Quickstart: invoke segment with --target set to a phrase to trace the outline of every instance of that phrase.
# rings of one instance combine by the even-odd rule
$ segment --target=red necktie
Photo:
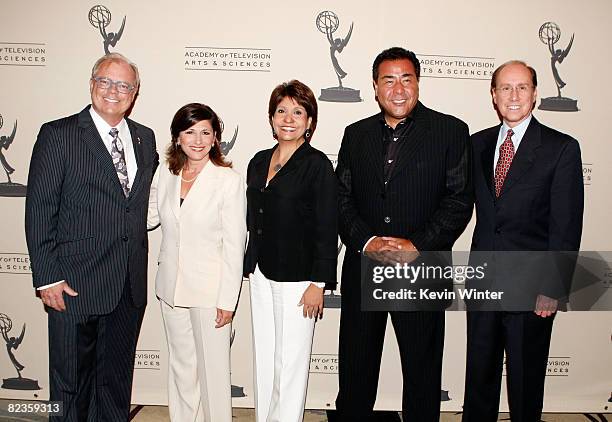
[[[511,138],[514,133],[510,128],[504,141],[500,146],[499,157],[496,165],[494,179],[496,197],[499,197],[503,185],[514,156],[514,146]]]

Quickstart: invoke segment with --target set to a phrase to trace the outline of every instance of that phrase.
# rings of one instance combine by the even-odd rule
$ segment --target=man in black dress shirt
[[[418,101],[420,66],[415,54],[397,46],[381,52],[373,63],[373,84],[376,97],[382,112],[350,125],[346,129],[339,154],[336,172],[339,180],[339,230],[342,241],[347,247],[342,273],[342,301],[339,346],[339,391],[336,404],[340,421],[372,421],[387,319],[390,314],[400,350],[403,378],[403,393],[402,408],[404,421],[439,421],[442,358],[444,337],[444,311],[422,312],[365,312],[361,310],[360,267],[362,253],[390,251],[448,251],[465,228],[472,214],[473,198],[471,183],[469,134],[467,125],[457,118],[431,110]]]

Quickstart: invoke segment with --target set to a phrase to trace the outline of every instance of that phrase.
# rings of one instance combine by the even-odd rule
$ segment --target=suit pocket
[[[84,254],[92,253],[95,249],[95,239],[94,236],[76,240],[67,241],[59,244],[58,249],[58,256],[68,256]]]

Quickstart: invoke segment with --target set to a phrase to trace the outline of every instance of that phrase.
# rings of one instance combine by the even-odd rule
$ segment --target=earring
[[[278,139],[278,136],[274,129],[272,129],[272,135],[274,139]]]
[[[311,137],[312,133],[309,127],[305,132],[304,135],[305,139],[309,139]]]

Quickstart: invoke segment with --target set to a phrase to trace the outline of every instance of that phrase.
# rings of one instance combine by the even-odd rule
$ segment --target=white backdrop
[[[524,59],[538,70],[540,97],[556,96],[548,48],[537,36],[541,24],[552,20],[562,29],[556,47],[565,50],[573,33],[576,37],[567,57],[557,68],[566,85],[562,94],[578,100],[578,112],[535,111],[537,119],[580,140],[584,165],[586,204],[582,250],[611,250],[608,217],[611,204],[607,182],[612,176],[610,140],[604,126],[609,120],[611,91],[607,76],[612,60],[607,52],[612,34],[609,25],[612,2],[599,0],[579,4],[568,0],[517,1],[501,5],[486,0],[409,2],[328,2],[317,0],[285,6],[270,2],[184,0],[180,2],[106,0],[88,17],[96,2],[65,0],[57,2],[3,0],[0,9],[0,102],[2,153],[14,170],[11,181],[25,186],[31,149],[41,123],[78,112],[89,102],[88,81],[91,64],[104,53],[102,26],[108,39],[117,41],[109,50],[122,52],[139,65],[143,84],[131,117],[155,130],[161,152],[169,138],[169,123],[176,109],[194,100],[211,105],[225,121],[227,141],[238,127],[237,141],[228,156],[242,174],[254,153],[273,144],[266,112],[270,92],[276,84],[296,77],[316,91],[337,85],[327,39],[314,23],[320,11],[331,10],[340,18],[335,38],[345,38],[352,23],[354,27],[345,49],[336,57],[347,74],[344,85],[361,91],[361,103],[319,102],[319,124],[312,143],[335,160],[344,126],[378,111],[371,86],[371,64],[378,51],[396,44],[415,51],[422,61],[421,100],[428,106],[466,120],[472,132],[497,124],[488,89],[491,70],[508,59]],[[46,316],[33,293],[23,229],[24,197],[9,197],[20,189],[7,186],[4,172],[0,171],[1,234],[0,239],[0,311],[13,321],[8,336],[19,337],[23,324],[27,325],[22,344],[12,353],[25,367],[21,375],[37,381],[41,390],[0,389],[0,398],[48,398]],[[546,411],[606,411],[612,387],[611,312],[570,313],[557,316],[551,349],[545,406]],[[145,404],[166,404],[166,349],[158,304],[152,290],[137,353],[133,402]],[[337,337],[339,309],[329,308],[316,330],[307,403],[307,408],[333,408],[337,385]],[[250,315],[247,282],[243,290],[234,326],[236,333],[232,351],[235,406],[253,406]],[[443,411],[462,409],[465,353],[465,314],[448,312],[443,381],[448,400],[442,402]],[[385,347],[377,408],[400,409],[401,384],[397,346],[390,330]],[[18,376],[3,346],[0,350],[0,379]],[[150,281],[154,279],[160,232],[151,233]],[[473,226],[472,221],[454,249],[467,250]],[[607,288],[612,285],[612,274],[601,274]]]

